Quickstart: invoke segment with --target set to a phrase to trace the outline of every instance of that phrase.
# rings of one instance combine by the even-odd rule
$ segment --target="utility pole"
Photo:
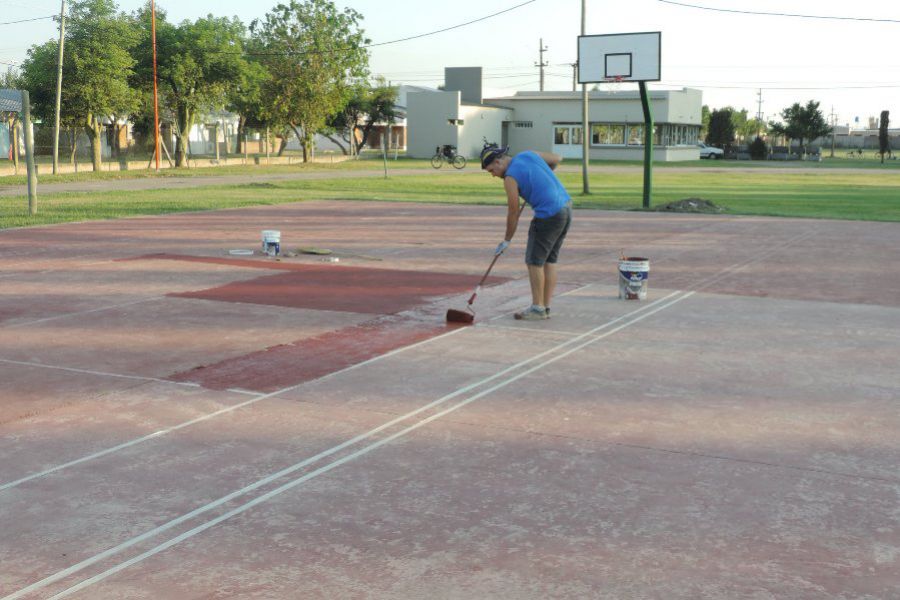
[[[155,0],[151,0],[151,24],[152,46],[153,68],[153,91],[154,113],[155,164],[157,174],[160,170],[160,133],[159,120],[158,97],[157,68],[156,20],[155,4]]]
[[[762,91],[761,87],[758,91],[758,102],[757,125],[758,123],[757,130],[757,137],[760,137],[761,133],[763,115],[762,110]]]
[[[836,115],[834,111],[833,105],[832,105],[830,114],[832,123],[831,142],[831,151],[830,158],[834,158],[835,154],[835,133],[836,119]]]
[[[587,83],[582,83],[582,150],[583,154],[582,161],[583,189],[583,195],[590,195],[590,190],[588,173],[590,141],[591,132],[589,126],[589,100]],[[582,0],[581,7],[581,36],[586,35],[586,0]]]
[[[63,69],[65,24],[65,0],[62,0],[61,4],[60,21],[60,32],[58,50],[58,65],[57,80],[54,133],[54,139],[52,163],[52,171],[55,176],[58,172],[58,162],[60,121],[61,99],[61,92]]]
[[[544,73],[544,67],[548,66],[548,63],[544,61],[543,56],[544,52],[549,49],[543,45],[542,37],[540,38],[539,49],[539,62],[534,65],[538,66],[540,71],[540,91],[544,91],[544,84],[545,80]]]
[[[578,63],[577,61],[574,63],[570,63],[570,65],[573,69],[572,90],[573,92],[577,91],[577,75]]]

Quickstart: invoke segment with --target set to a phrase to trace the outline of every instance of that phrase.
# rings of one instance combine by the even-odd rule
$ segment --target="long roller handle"
[[[495,255],[484,275],[476,287],[473,294],[468,301],[468,305],[471,306],[474,302],[477,295],[480,291],[482,286],[488,277],[496,262],[502,254],[495,254]],[[523,202],[518,210],[517,221],[520,218],[526,203]]]

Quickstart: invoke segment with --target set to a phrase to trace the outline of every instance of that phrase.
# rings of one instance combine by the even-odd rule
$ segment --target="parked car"
[[[724,158],[724,152],[723,150],[706,144],[702,142],[698,142],[697,146],[699,147],[700,151],[700,158],[713,159],[720,159]]]

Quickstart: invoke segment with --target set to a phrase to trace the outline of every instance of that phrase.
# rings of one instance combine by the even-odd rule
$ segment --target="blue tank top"
[[[538,154],[532,151],[525,151],[513,156],[505,175],[514,179],[518,186],[520,196],[534,209],[534,217],[545,218],[556,215],[570,200],[570,196],[548,165]]]

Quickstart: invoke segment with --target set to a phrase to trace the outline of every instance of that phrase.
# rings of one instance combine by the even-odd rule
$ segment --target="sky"
[[[819,101],[822,112],[836,123],[864,127],[883,110],[890,110],[900,124],[900,55],[894,42],[900,35],[900,3],[895,0],[705,0],[586,0],[586,34],[601,34],[658,31],[662,33],[662,81],[649,84],[650,89],[696,88],[703,91],[703,103],[713,108],[731,106],[774,121],[782,110],[796,102]],[[483,66],[485,97],[508,96],[519,90],[539,90],[539,47],[544,42],[545,90],[571,90],[583,0],[452,0],[445,2],[414,0],[334,0],[337,7],[351,7],[363,15],[363,30],[375,45],[427,33],[507,12],[441,33],[370,48],[370,70],[392,82],[434,87],[443,82],[443,67]],[[23,61],[29,46],[57,37],[56,22],[47,19],[9,25],[5,22],[50,16],[59,12],[60,0],[0,0],[0,68]],[[266,13],[276,2],[237,0],[158,0],[157,7],[167,12],[169,20],[195,19],[210,13],[238,17],[246,24]],[[142,0],[119,0],[120,9],[129,13],[142,5]],[[746,12],[770,12],[782,15],[754,15]]]

